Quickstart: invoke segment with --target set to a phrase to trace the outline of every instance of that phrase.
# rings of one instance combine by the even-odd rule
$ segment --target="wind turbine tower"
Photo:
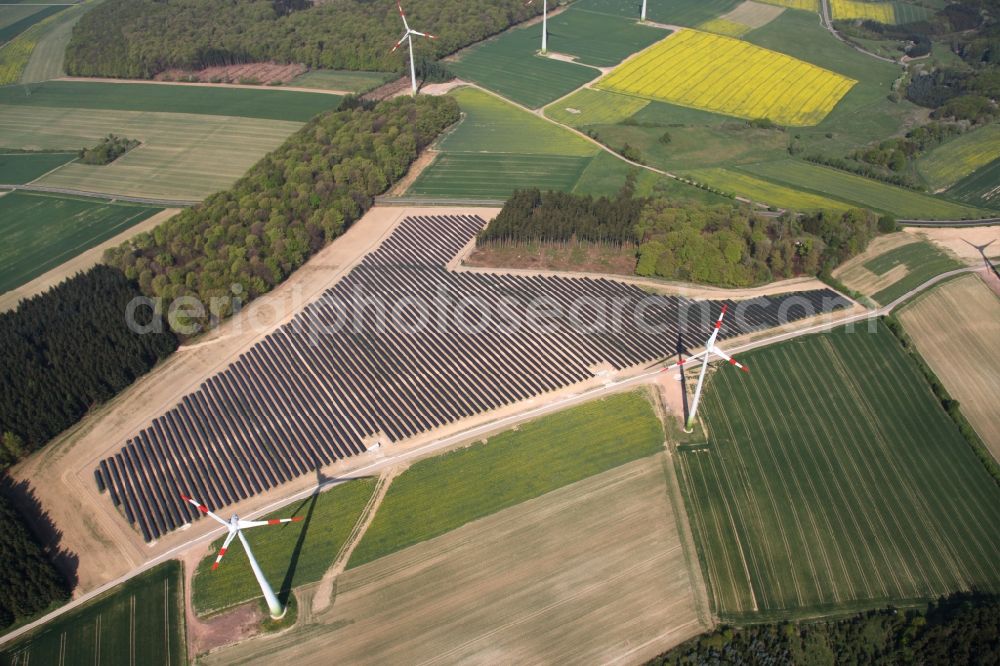
[[[685,427],[685,432],[692,432],[695,418],[709,361],[713,354],[727,361],[732,365],[745,372],[750,372],[746,366],[738,362],[724,351],[718,348],[715,344],[716,339],[722,326],[722,322],[727,310],[727,305],[723,304],[719,319],[715,322],[714,329],[702,352],[682,360],[677,363],[663,369],[664,372],[679,367],[683,370],[683,366],[695,359],[701,359],[701,368],[691,408]]]
[[[412,38],[415,36],[425,37],[431,39],[438,39],[433,35],[417,31],[410,28],[401,5],[397,0],[397,6],[404,25],[405,30],[404,34],[398,41],[390,52],[395,52],[402,44],[404,40],[408,42],[410,66],[412,96],[417,95],[417,80],[416,80]]]
[[[647,0],[643,0],[641,7],[641,16],[640,21],[645,22],[647,14]]]
[[[541,53],[546,55],[547,51],[547,0],[543,0],[543,24],[541,48]],[[528,0],[525,6],[533,4],[534,0]]]
[[[192,504],[199,510],[227,528],[229,533],[222,546],[212,567],[213,571],[217,569],[230,544],[234,538],[238,537],[243,546],[255,576],[267,603],[272,619],[279,619],[284,616],[286,609],[282,606],[263,573],[253,554],[249,544],[241,530],[254,527],[301,521],[303,517],[298,517],[258,521],[244,520],[234,514],[229,521],[225,521],[202,504],[188,496],[182,494],[181,498]]]

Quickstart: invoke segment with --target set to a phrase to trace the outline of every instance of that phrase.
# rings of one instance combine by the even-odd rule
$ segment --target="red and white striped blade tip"
[[[223,547],[220,550],[214,563],[213,564],[212,569],[213,571],[217,569],[223,557],[227,551],[227,548]]]
[[[401,8],[401,3],[397,0],[397,7],[400,14],[400,15],[405,17],[405,15],[402,6]]]

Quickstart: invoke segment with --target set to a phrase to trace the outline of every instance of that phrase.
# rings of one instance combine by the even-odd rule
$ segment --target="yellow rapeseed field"
[[[692,30],[682,30],[621,65],[597,83],[597,87],[642,97],[749,119],[766,118],[783,125],[805,126],[818,124],[857,81],[781,53],[762,48],[734,38]]]
[[[894,4],[887,2],[866,2],[858,0],[830,0],[833,19],[862,19],[876,21],[884,24],[891,25],[895,23],[895,15]]]

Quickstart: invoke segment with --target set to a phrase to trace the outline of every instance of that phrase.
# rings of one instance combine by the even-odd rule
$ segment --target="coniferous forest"
[[[459,119],[458,105],[452,97],[400,97],[375,104],[347,101],[340,110],[319,115],[263,159],[230,189],[217,193],[198,206],[186,210],[147,233],[138,234],[123,245],[107,252],[104,259],[138,282],[141,290],[147,295],[172,299],[182,296],[196,296],[207,306],[214,298],[223,303],[214,314],[222,318],[231,314],[233,285],[244,302],[270,290],[370,208],[375,197],[404,175],[414,159],[441,131]]]
[[[39,447],[77,421],[93,406],[109,399],[149,370],[159,360],[174,351],[178,341],[170,331],[139,334],[132,332],[125,323],[126,306],[141,293],[118,269],[99,265],[23,303],[15,310],[0,315],[0,468],[6,467]],[[135,314],[142,324],[152,316],[147,308]]]
[[[403,66],[403,52],[389,53],[403,29],[394,0],[331,0],[314,4],[306,0],[108,0],[87,13],[74,28],[64,63],[69,75],[147,78],[170,68],[198,69],[210,66],[266,61],[301,63],[313,68],[395,71]],[[541,12],[541,3],[524,4],[523,0],[411,0],[403,5],[412,28],[438,36],[437,40],[415,40],[415,47],[440,58]]]
[[[842,664],[920,664],[928,666],[950,666],[1000,663],[1000,597],[993,595],[957,594],[937,600],[927,608],[904,610],[889,608],[861,613],[841,620],[806,623],[781,623],[752,625],[740,628],[725,626],[684,643],[651,661],[648,666],[678,666],[716,664],[793,664],[804,666]]]
[[[5,498],[0,497],[0,628],[8,626],[16,621],[33,616],[44,610],[56,601],[63,601],[69,596],[65,581],[44,555],[42,549],[22,521],[20,516]]]

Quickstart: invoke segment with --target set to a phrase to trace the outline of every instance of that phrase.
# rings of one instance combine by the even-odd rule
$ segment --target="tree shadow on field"
[[[79,558],[77,554],[61,546],[63,535],[42,505],[33,488],[27,480],[15,481],[6,473],[0,476],[0,495],[9,502],[20,515],[26,527],[35,537],[41,545],[45,554],[62,576],[68,591],[72,591],[77,586],[78,576]]]

